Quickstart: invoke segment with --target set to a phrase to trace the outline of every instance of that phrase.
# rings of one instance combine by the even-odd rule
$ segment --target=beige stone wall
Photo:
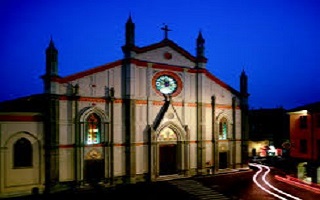
[[[139,54],[135,57],[138,59],[145,60],[151,61],[149,62],[162,63],[171,65],[175,65],[179,64],[181,66],[190,67],[190,68],[194,67],[194,63],[190,61],[190,60],[178,53],[176,51],[169,47],[163,47],[154,50]],[[172,59],[165,59],[163,55],[164,55],[165,52],[168,52],[172,54]]]
[[[42,148],[43,142],[43,127],[42,123],[38,122],[22,121],[1,121],[0,124],[0,192],[0,197],[16,193],[23,193],[30,194],[33,187],[37,187],[41,190],[43,189],[44,177],[44,152]],[[31,142],[32,146],[32,166],[24,168],[14,168],[13,163],[13,147],[14,143],[22,137],[26,138]],[[31,116],[35,114],[27,114]]]

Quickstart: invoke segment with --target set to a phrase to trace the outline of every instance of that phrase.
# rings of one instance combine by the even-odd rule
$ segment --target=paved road
[[[262,179],[263,176],[267,170],[265,167],[262,171],[258,174],[259,169],[253,170],[248,172],[236,173],[232,174],[218,175],[212,178],[209,177],[199,178],[197,180],[206,186],[215,188],[219,192],[233,199],[242,200],[282,200],[286,199],[290,200],[295,199],[274,191],[276,190],[270,188]],[[295,187],[279,181],[274,178],[275,175],[284,175],[282,171],[275,168],[271,168],[270,172],[265,176],[265,180],[274,187],[300,199],[307,200],[320,200],[320,195],[301,188]],[[256,173],[258,173],[257,180],[260,185],[270,190],[281,197],[280,198],[269,193],[263,190],[255,183],[253,179]]]
[[[90,190],[76,190],[58,193],[47,196],[40,195],[37,197],[31,196],[27,197],[10,199],[11,200],[56,200],[87,199],[91,200],[108,199],[123,199],[158,200],[182,199],[183,200],[211,199],[230,200],[273,200],[278,198],[262,190],[253,180],[254,175],[260,170],[247,170],[247,171],[216,175],[193,177],[191,178],[179,179],[149,183],[139,183],[126,185],[122,185],[107,189],[98,187]],[[278,181],[274,179],[274,175],[282,172],[272,169],[265,177],[265,180],[269,182],[273,186],[304,200],[320,200],[320,195]],[[266,168],[257,175],[257,179],[260,183],[266,170]],[[266,183],[261,183],[262,186],[266,187]],[[284,198],[289,200],[288,196]]]

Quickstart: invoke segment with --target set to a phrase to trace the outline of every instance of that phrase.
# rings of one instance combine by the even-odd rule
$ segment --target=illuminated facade
[[[125,44],[122,48],[124,55],[123,59],[68,76],[62,78],[58,74],[58,52],[51,40],[46,52],[46,73],[43,77],[45,93],[2,103],[0,118],[1,135],[0,140],[0,195],[20,191],[30,192],[32,188],[39,188],[41,192],[51,192],[62,186],[84,187],[92,183],[108,186],[125,183],[133,183],[141,181],[156,181],[168,175],[173,178],[186,177],[208,173],[208,169],[212,169],[213,173],[218,173],[222,170],[246,167],[246,148],[248,95],[247,88],[247,77],[243,70],[240,79],[240,93],[210,73],[206,68],[207,60],[204,55],[204,40],[200,32],[196,42],[196,56],[191,55],[166,36],[162,41],[143,47],[135,46],[134,33],[135,26],[130,17],[126,23]]]
[[[320,183],[320,126],[320,103],[318,102],[291,109],[287,112],[290,116],[290,139],[291,143],[290,154],[291,157],[296,159],[302,163],[306,164],[305,166],[299,165],[298,168],[305,167],[306,170],[303,170],[304,173],[299,173],[299,178],[303,179],[307,177],[310,177],[314,183]]]
[[[290,116],[290,131],[291,149],[290,153],[291,157],[308,160],[313,160],[315,161],[320,159],[320,103],[313,104],[307,105],[293,109],[288,112]]]

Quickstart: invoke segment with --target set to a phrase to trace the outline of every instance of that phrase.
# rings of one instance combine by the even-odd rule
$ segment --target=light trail
[[[285,198],[280,196],[275,193],[272,192],[264,187],[260,184],[259,184],[257,180],[257,176],[262,172],[262,167],[258,165],[252,164],[249,163],[250,166],[253,166],[258,168],[260,170],[253,176],[253,180],[258,187],[264,191],[278,198],[284,200],[288,200]]]
[[[254,174],[253,179],[254,183],[261,189],[269,194],[270,194],[279,199],[283,200],[287,200],[287,198],[281,196],[262,186],[257,180],[258,174],[259,176],[261,172],[262,174],[263,168],[267,169],[267,171],[263,174],[262,179],[263,182],[268,186],[279,193],[296,200],[301,200],[301,199],[297,197],[287,193],[273,186],[267,181],[266,182],[266,177],[269,172],[270,172],[270,168],[266,166],[258,164],[255,164],[249,163],[250,166],[256,167],[260,170]]]
[[[282,194],[289,197],[294,199],[297,200],[301,200],[301,199],[297,197],[283,191],[271,185],[266,179],[266,175],[270,172],[270,168],[268,166],[260,165],[263,167],[267,169],[267,170],[263,176],[262,177],[263,180],[265,184],[269,186],[269,187]]]

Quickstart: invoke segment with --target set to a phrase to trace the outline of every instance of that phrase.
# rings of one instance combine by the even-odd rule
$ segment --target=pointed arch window
[[[32,146],[31,142],[27,139],[25,138],[21,138],[15,142],[13,148],[13,153],[14,167],[31,167],[32,165],[32,157],[33,153]]]
[[[98,115],[94,113],[93,113],[91,114],[90,114],[86,121],[86,144],[99,144],[101,140],[101,121]]]
[[[219,138],[220,140],[224,140],[227,139],[228,131],[228,125],[227,120],[226,118],[222,118],[219,123]]]

